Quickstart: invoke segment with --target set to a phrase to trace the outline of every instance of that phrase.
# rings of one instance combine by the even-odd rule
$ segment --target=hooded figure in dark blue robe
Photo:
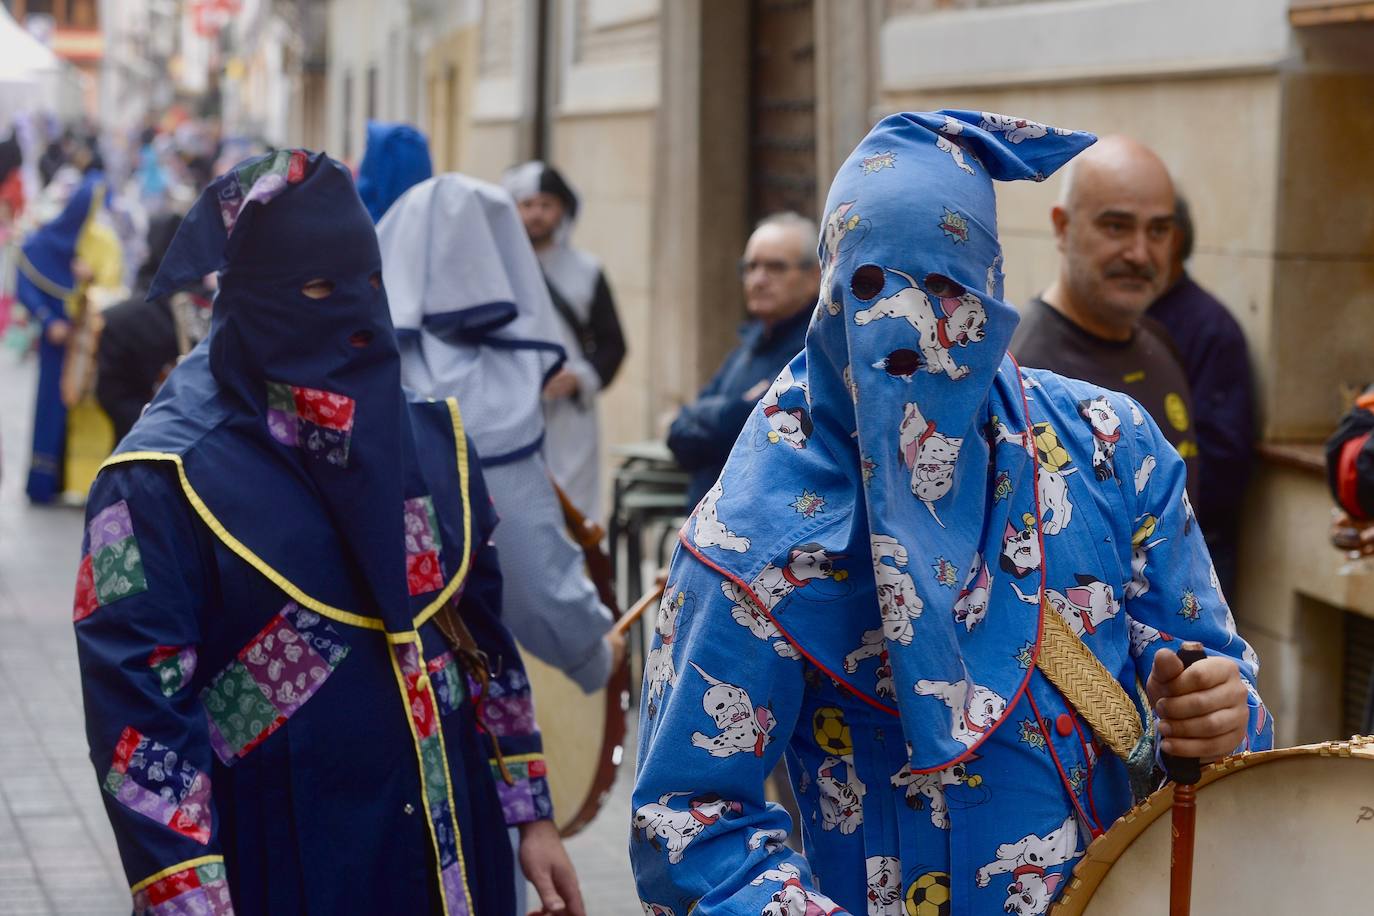
[[[511,914],[511,861],[505,827],[551,816],[540,741],[519,654],[499,619],[500,578],[489,536],[496,521],[455,402],[411,402],[404,393],[373,227],[345,168],[323,155],[288,149],[246,162],[210,185],[183,223],[148,294],[152,299],[216,269],[221,277],[210,336],[181,363],[100,474],[92,490],[74,611],[90,746],[138,913],[317,913]]]
[[[427,138],[416,128],[408,124],[371,121],[367,123],[367,141],[364,156],[357,175],[358,192],[374,223],[379,222],[393,204],[410,188],[430,178],[433,170]]]
[[[40,327],[38,347],[39,377],[35,409],[32,457],[26,488],[29,499],[34,503],[45,504],[54,501],[62,488],[67,426],[67,410],[61,396],[61,375],[66,350],[65,343],[55,343],[48,334],[54,325],[72,322],[65,303],[76,287],[73,265],[80,236],[90,216],[98,193],[103,193],[103,180],[97,172],[87,176],[77,188],[57,217],[32,234],[22,246],[18,264],[16,296]]]

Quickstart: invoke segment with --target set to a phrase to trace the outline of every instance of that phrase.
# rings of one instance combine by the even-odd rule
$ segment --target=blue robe
[[[66,349],[49,341],[46,333],[56,321],[69,321],[64,297],[53,294],[61,289],[69,296],[75,284],[72,268],[78,240],[91,211],[93,199],[100,182],[98,174],[86,177],[56,218],[33,234],[22,246],[22,256],[17,274],[16,297],[41,327],[38,343],[39,377],[35,404],[31,464],[25,489],[31,502],[42,504],[51,502],[61,491],[66,440],[66,407],[61,396],[61,378]]]
[[[991,179],[1042,178],[1093,138],[984,112],[896,114],[879,124],[842,167],[829,198],[821,252],[822,290],[805,349],[786,367],[747,423],[723,472],[681,532],[646,669],[630,852],[641,898],[648,913],[814,916],[841,912],[885,916],[918,912],[1043,914],[1092,837],[1102,834],[1133,802],[1127,768],[1036,666],[1046,614],[1059,614],[1130,697],[1137,697],[1159,648],[1185,637],[1235,661],[1252,695],[1244,748],[1267,748],[1273,728],[1254,688],[1258,659],[1236,632],[1186,495],[1184,463],[1137,404],[1120,394],[1016,365],[1005,352],[1018,318],[1003,299]],[[783,758],[799,803],[804,855],[783,845],[791,824],[784,810],[764,799],[764,780]],[[1135,700],[1148,737],[1150,717]]]

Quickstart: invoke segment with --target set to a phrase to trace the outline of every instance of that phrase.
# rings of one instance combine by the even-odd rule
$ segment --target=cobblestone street
[[[0,481],[0,916],[111,916],[130,912],[129,895],[86,748],[70,609],[73,578],[81,540],[82,512],[72,508],[32,509],[23,497],[35,370],[32,362],[16,365],[11,354],[0,354],[0,445],[3,449],[3,477]],[[626,844],[632,759],[626,761],[612,797],[597,821],[567,845],[581,876],[589,913],[598,916],[638,916],[641,912],[629,876]]]

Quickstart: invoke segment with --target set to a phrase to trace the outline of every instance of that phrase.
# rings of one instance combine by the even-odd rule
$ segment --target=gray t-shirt
[[[1182,364],[1164,328],[1152,319],[1143,316],[1130,340],[1122,342],[1106,340],[1090,333],[1036,296],[1021,311],[1022,318],[1009,347],[1011,354],[1023,367],[1044,369],[1129,395],[1139,402],[1186,461],[1190,495],[1196,497],[1198,447],[1192,423],[1191,396]]]

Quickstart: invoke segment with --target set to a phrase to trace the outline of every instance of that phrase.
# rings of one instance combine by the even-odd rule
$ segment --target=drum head
[[[1294,914],[1320,916],[1370,911],[1374,907],[1370,868],[1374,866],[1374,749],[1336,745],[1321,745],[1248,755],[1210,769],[1197,791],[1192,913],[1213,916],[1232,914]],[[1055,916],[1168,916],[1169,904],[1172,788],[1165,788],[1122,818],[1090,847],[1054,912]]]
[[[619,759],[611,755],[607,746],[608,697],[606,688],[588,695],[560,671],[525,652],[523,659],[533,692],[537,722],[541,731],[544,751],[548,764],[548,779],[557,825],[565,837],[574,833],[586,824],[599,808],[601,797],[610,788]],[[623,729],[612,745],[623,740]]]

